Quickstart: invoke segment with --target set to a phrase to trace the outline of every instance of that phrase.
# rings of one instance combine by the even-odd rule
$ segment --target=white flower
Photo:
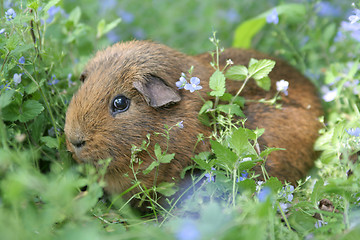
[[[288,95],[288,91],[287,91],[289,86],[289,82],[284,80],[281,80],[276,82],[276,87],[277,91],[282,92],[287,96]]]

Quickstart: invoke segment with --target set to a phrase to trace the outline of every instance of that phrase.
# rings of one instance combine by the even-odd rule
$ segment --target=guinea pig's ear
[[[147,80],[145,83],[141,82],[138,81],[133,83],[133,85],[144,97],[147,103],[152,107],[156,108],[165,106],[170,104],[180,102],[181,98],[178,92],[172,88],[166,85],[164,81],[161,78],[151,75],[147,77],[148,82]]]

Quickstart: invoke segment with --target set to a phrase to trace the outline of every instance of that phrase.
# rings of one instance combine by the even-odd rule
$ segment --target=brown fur
[[[177,180],[182,169],[192,164],[193,149],[199,132],[209,136],[211,131],[197,120],[197,115],[202,103],[196,94],[185,90],[177,90],[175,83],[183,72],[187,72],[190,67],[194,66],[193,76],[199,77],[204,88],[200,91],[204,98],[209,98],[205,93],[209,91],[207,82],[214,70],[210,65],[211,58],[209,54],[194,56],[187,56],[163,45],[145,41],[133,41],[114,45],[98,53],[86,66],[83,77],[84,81],[77,93],[74,95],[67,112],[65,130],[67,137],[67,145],[77,161],[94,163],[99,159],[113,158],[105,177],[107,184],[106,191],[110,193],[121,193],[132,185],[132,176],[130,168],[131,144],[140,146],[147,133],[161,132],[165,124],[171,126],[181,121],[185,124],[183,129],[173,128],[168,153],[176,153],[175,158],[171,163],[161,165],[157,182]],[[246,123],[249,128],[266,128],[265,134],[259,139],[261,146],[286,148],[286,151],[273,152],[266,163],[266,168],[269,174],[283,180],[294,182],[304,176],[312,166],[315,157],[313,147],[320,125],[317,119],[322,113],[321,105],[313,85],[295,69],[279,59],[275,59],[276,65],[270,76],[272,80],[271,91],[267,92],[262,90],[250,81],[242,95],[249,99],[272,98],[276,91],[275,82],[284,78],[290,83],[287,97],[282,95],[282,110],[260,103],[248,103],[244,111],[248,119]],[[160,79],[180,96],[181,100],[175,104],[156,108],[149,106],[140,92],[134,87],[134,83],[144,84],[154,78]],[[251,50],[229,49],[221,54],[221,65],[225,64],[226,59],[231,59],[236,64],[247,65],[251,58],[262,59],[271,57]],[[112,116],[109,107],[113,97],[122,94],[132,100],[130,108],[125,112]],[[153,185],[154,171],[147,175],[140,173],[137,178],[148,188]],[[234,95],[239,88],[241,83],[227,80],[227,89]],[[144,162],[139,168],[144,169],[153,161],[145,154],[139,154]],[[198,144],[196,152],[210,150],[207,142]],[[164,140],[158,137],[153,137],[150,150],[157,141],[164,147]],[[85,145],[76,149],[72,143],[84,140]],[[136,188],[128,196],[136,192]]]

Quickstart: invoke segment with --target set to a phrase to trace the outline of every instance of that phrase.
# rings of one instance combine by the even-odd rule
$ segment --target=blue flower
[[[214,175],[211,171],[210,173],[206,173],[204,176],[206,177],[208,182],[215,182],[215,173]],[[211,168],[213,171],[217,169],[214,168]]]
[[[248,175],[248,173],[244,170],[245,171],[241,172],[240,176],[241,174],[241,176],[237,178],[236,182],[239,182],[244,180],[247,179]]]
[[[183,121],[181,121],[177,123],[176,126],[178,126],[180,128],[184,128]]]
[[[200,233],[195,224],[187,221],[182,224],[181,228],[177,231],[176,235],[176,239],[181,240],[195,240],[200,239]]]
[[[275,9],[273,9],[271,13],[267,15],[266,20],[267,24],[268,23],[278,24],[279,20],[277,10]]]
[[[189,90],[191,93],[197,90],[203,89],[201,88],[203,87],[199,85],[200,83],[200,79],[196,77],[192,77],[190,80],[190,83],[185,84],[184,89]]]
[[[270,195],[271,191],[271,189],[267,187],[262,188],[259,192],[258,195],[257,195],[260,202],[265,202],[269,195]]]
[[[120,16],[122,20],[126,23],[130,23],[134,21],[134,16],[133,14],[122,9],[119,9],[117,12],[118,16]]]
[[[5,32],[5,28],[4,28],[0,30],[0,35],[4,33]]]
[[[11,8],[9,9],[5,12],[5,16],[7,20],[8,21],[9,21],[13,20],[16,16],[16,12]]]
[[[56,85],[59,81],[60,80],[56,79],[56,75],[54,74],[53,74],[50,81],[49,80],[48,85],[52,86],[50,85]]]
[[[49,16],[47,20],[45,21],[48,23],[52,22],[53,21],[56,14],[62,10],[61,7],[53,6],[49,8],[48,12]]]
[[[284,80],[279,80],[281,81],[277,81],[276,84],[277,91],[282,92],[287,96],[288,95],[288,91],[287,91],[289,86],[289,82]]]
[[[360,135],[360,128],[358,127],[356,128],[350,128],[346,130],[345,128],[345,130],[348,134],[352,136],[359,137]]]
[[[21,78],[22,74],[19,74],[15,73],[13,77],[13,81],[14,81],[16,87],[20,82],[21,84]]]
[[[22,56],[19,60],[20,65],[21,64],[25,64],[25,58]]]
[[[354,14],[354,15],[349,16],[349,20],[351,24],[353,24],[359,21],[360,19],[360,11],[359,9],[355,9]]]
[[[282,197],[286,197],[287,201],[290,202],[293,200],[293,196],[294,186],[292,185],[286,185],[288,186],[284,186],[282,190],[283,190],[283,192]]]
[[[341,8],[337,7],[336,7],[329,2],[325,1],[320,1],[322,2],[317,3],[315,7],[315,10],[319,16],[328,17],[326,16],[331,16],[336,17],[340,15],[341,13]]]
[[[187,79],[186,81],[185,75],[183,72],[182,75],[179,80],[179,81],[176,82],[176,87],[177,85],[178,89],[183,89],[186,84],[187,84]]]

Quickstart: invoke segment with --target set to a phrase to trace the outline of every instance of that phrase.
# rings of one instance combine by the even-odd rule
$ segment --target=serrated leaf
[[[202,107],[199,112],[199,116],[200,115],[204,113],[207,113],[205,112],[213,107],[213,102],[211,101],[206,101]]]
[[[218,96],[218,97],[222,96],[225,92],[225,79],[226,79],[224,75],[221,71],[217,70],[216,70],[210,78],[209,85],[209,86],[213,91],[210,92],[210,95],[213,96]]]
[[[240,189],[240,191],[250,191],[251,193],[255,192],[256,188],[256,184],[254,180],[252,179],[246,179],[242,181],[239,181],[237,184]]]
[[[154,151],[155,155],[158,160],[160,159],[162,154],[160,145],[157,143],[156,143],[154,147]]]
[[[58,142],[56,138],[53,138],[49,136],[45,136],[40,138],[43,143],[45,143],[46,146],[50,148],[58,148]]]
[[[317,203],[320,199],[322,194],[324,185],[324,181],[320,178],[321,179],[318,179],[314,186],[311,196],[311,201],[313,204],[317,204]]]
[[[270,177],[263,185],[263,187],[268,187],[273,190],[271,191],[275,193],[276,193],[281,189],[283,185],[282,182],[275,177]]]
[[[5,107],[9,105],[11,102],[12,96],[14,95],[15,91],[11,89],[9,90],[7,90],[2,93],[1,92],[0,99],[0,110]]]
[[[173,154],[167,154],[162,156],[160,160],[159,158],[160,163],[170,163],[172,159],[173,161],[175,154],[176,153],[171,153]]]
[[[218,110],[227,114],[229,114],[234,115],[232,114],[242,117],[246,117],[241,109],[239,105],[233,104],[231,105],[219,105],[217,106],[217,110]]]
[[[222,164],[220,165],[226,166],[230,169],[233,169],[233,167],[238,159],[238,156],[230,149],[224,146],[218,142],[216,141],[211,140],[211,147],[215,154],[217,159],[217,163]]]
[[[200,166],[200,168],[201,168],[207,171],[211,171],[211,167],[213,166],[211,162],[208,163],[206,160],[209,158],[210,154],[209,152],[202,152],[200,153],[191,159],[196,163],[196,164]]]
[[[239,164],[238,169],[240,171],[249,170],[255,166],[256,165],[258,161],[254,160],[250,160],[252,161],[244,161]]]
[[[19,118],[19,106],[16,104],[11,104],[5,107],[1,110],[2,114],[2,118],[6,121],[17,121]]]
[[[21,122],[25,122],[29,121],[33,119],[41,113],[44,109],[43,105],[37,101],[33,100],[28,100],[24,102],[20,109],[19,121]]]
[[[263,78],[268,76],[268,75],[271,71],[275,65],[275,61],[267,59],[262,59],[255,63],[250,65],[249,68],[249,76],[255,79],[255,80],[259,80]]]
[[[235,65],[237,66],[233,66],[228,69],[225,75],[226,77],[232,80],[236,80],[241,81],[246,79],[248,73],[248,69],[245,66],[241,65]]]
[[[255,79],[256,84],[263,89],[267,91],[269,91],[271,86],[271,81],[269,77],[267,76],[265,77],[264,77],[260,79]]]
[[[178,188],[176,187],[175,183],[163,182],[156,187],[156,191],[163,195],[167,197],[169,197],[173,195],[177,192]]]

